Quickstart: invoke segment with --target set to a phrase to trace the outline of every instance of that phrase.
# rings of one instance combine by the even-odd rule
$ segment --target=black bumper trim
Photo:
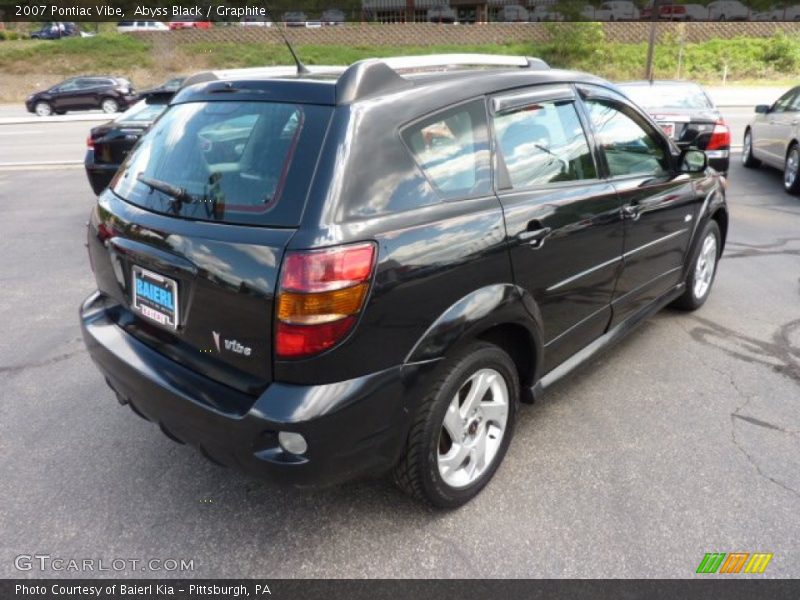
[[[391,468],[400,456],[410,425],[410,416],[427,380],[425,376],[436,364],[403,365],[348,381],[316,386],[300,386],[274,382],[257,398],[247,396],[174,362],[128,334],[115,324],[108,314],[107,298],[96,292],[85,301],[80,311],[83,336],[91,357],[121,401],[149,420],[157,423],[170,438],[196,447],[212,461],[237,468],[254,475],[304,486],[325,486],[366,475],[378,474]],[[301,457],[285,453],[277,443],[277,433],[282,430],[301,433],[308,442],[308,452]],[[249,410],[228,410],[224,407],[241,407],[244,397],[249,403]]]

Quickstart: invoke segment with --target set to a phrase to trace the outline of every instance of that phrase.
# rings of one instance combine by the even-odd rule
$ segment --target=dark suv
[[[27,111],[42,116],[49,116],[54,113],[63,114],[68,111],[100,109],[109,114],[124,110],[137,101],[138,97],[131,82],[125,78],[106,76],[87,76],[68,79],[46,90],[29,95],[25,102]]]
[[[510,443],[520,401],[529,402],[555,380],[667,304],[695,310],[707,300],[728,227],[723,178],[707,167],[703,151],[678,149],[652,120],[606,81],[584,74],[550,69],[537,59],[457,55],[361,61],[347,68],[321,68],[298,74],[279,68],[194,76],[133,150],[93,209],[88,227],[88,249],[98,288],[81,307],[83,334],[92,357],[121,402],[155,423],[173,440],[194,445],[210,460],[300,485],[330,484],[360,476],[391,472],[403,489],[440,507],[458,506],[477,494],[497,470]]]

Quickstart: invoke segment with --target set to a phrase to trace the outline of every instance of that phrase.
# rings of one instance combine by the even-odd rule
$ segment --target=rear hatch
[[[189,368],[246,393],[257,394],[272,380],[272,328],[275,290],[284,251],[300,221],[313,171],[332,110],[330,107],[277,102],[225,101],[184,103],[173,106],[157,121],[128,157],[109,188],[100,198],[89,225],[89,249],[99,290],[112,299],[110,313],[118,325],[139,340]]]

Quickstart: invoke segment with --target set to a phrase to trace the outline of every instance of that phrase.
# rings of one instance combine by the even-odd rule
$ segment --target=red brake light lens
[[[731,141],[730,131],[727,125],[721,120],[716,122],[705,150],[715,150],[726,149],[730,147],[730,139]]]
[[[278,358],[288,359],[309,357],[332,347],[342,340],[355,324],[365,302],[376,259],[376,247],[374,243],[368,242],[319,250],[288,252],[284,259],[276,305],[276,320],[275,351]]]
[[[94,140],[91,134],[87,137],[86,144],[88,149],[94,149]]]
[[[316,292],[340,289],[362,282],[368,278],[372,269],[375,248],[373,243],[345,246],[317,251],[289,253],[285,259],[281,282],[283,290],[302,292]]]

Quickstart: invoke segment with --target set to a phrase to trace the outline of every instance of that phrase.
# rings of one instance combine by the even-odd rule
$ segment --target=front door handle
[[[634,220],[638,220],[641,214],[642,210],[640,206],[632,204],[627,204],[622,207],[622,214],[624,219]]]
[[[518,237],[522,242],[527,244],[534,248],[538,248],[542,246],[545,240],[552,230],[550,227],[543,226],[539,220],[532,220],[527,225],[526,230],[520,233]]]

